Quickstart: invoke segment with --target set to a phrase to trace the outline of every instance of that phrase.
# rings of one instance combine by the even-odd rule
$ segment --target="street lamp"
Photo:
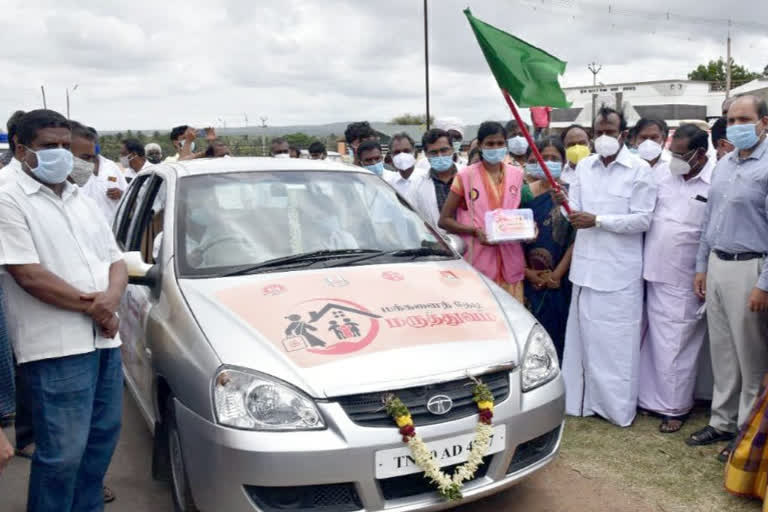
[[[70,92],[68,87],[66,90],[66,105],[67,119],[70,119]],[[74,84],[72,91],[73,92],[77,90],[79,84]]]
[[[266,156],[266,133],[267,123],[268,117],[264,116],[260,116],[261,123],[262,131],[262,156]]]

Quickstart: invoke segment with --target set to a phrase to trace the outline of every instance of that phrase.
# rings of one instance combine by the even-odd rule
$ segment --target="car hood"
[[[195,318],[223,364],[255,370],[289,382],[317,398],[338,396],[353,393],[399,388],[442,380],[503,365],[517,365],[522,347],[535,320],[521,305],[482,276],[461,259],[445,262],[420,262],[405,264],[371,265],[208,279],[179,279],[180,286]]]

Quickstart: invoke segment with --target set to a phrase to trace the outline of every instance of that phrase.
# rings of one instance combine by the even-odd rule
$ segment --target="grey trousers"
[[[758,279],[764,260],[758,259],[743,261],[724,261],[711,253],[709,260],[707,279],[706,304],[714,384],[710,425],[719,430],[735,433],[747,420],[759,392],[762,380],[768,370],[768,313],[754,313],[749,311],[748,298]]]

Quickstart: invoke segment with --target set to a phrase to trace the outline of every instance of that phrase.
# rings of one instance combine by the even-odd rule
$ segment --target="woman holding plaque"
[[[480,161],[464,168],[457,174],[441,213],[439,227],[464,238],[468,247],[465,257],[478,270],[491,279],[522,303],[524,299],[525,258],[520,242],[508,242],[496,244],[489,242],[485,228],[485,213],[497,210],[512,210],[520,208],[531,198],[531,191],[523,181],[523,169],[504,163],[507,152],[507,132],[499,122],[486,121],[479,126],[477,138],[480,151]]]
[[[568,278],[575,236],[575,231],[550,194],[552,188],[536,158],[529,148],[525,173],[533,179],[530,185],[533,198],[527,205],[533,212],[535,221],[538,227],[538,236],[536,240],[523,246],[527,261],[525,289],[526,304],[552,338],[560,361],[562,361],[567,318],[570,304],[571,288]],[[552,176],[559,181],[566,155],[564,147],[559,138],[552,137],[541,140],[536,144]]]

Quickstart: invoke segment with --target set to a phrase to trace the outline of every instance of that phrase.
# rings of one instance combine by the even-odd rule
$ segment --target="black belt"
[[[730,253],[715,249],[714,251],[713,251],[718,258],[725,261],[745,261],[749,260],[762,258],[766,257],[766,253],[752,252],[734,253]]]

